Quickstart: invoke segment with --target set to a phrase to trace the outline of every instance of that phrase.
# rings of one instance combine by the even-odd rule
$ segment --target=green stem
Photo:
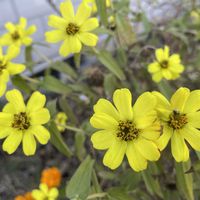
[[[97,193],[102,191],[98,181],[97,176],[95,170],[93,170],[92,173],[92,180],[95,191],[96,193],[97,191]]]
[[[30,82],[38,84],[39,82],[40,84],[40,81],[29,77],[24,75],[22,75],[22,78]]]
[[[95,199],[98,198],[102,198],[107,196],[107,193],[95,193],[97,194],[92,194],[87,197],[87,200]]]
[[[78,128],[73,127],[68,125],[64,125],[56,123],[57,126],[61,126],[66,129],[69,130],[76,132],[83,132],[83,130]]]

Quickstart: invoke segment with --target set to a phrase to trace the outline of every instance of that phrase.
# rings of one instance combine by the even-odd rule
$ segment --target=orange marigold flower
[[[54,167],[52,167],[47,169],[46,169],[42,171],[41,179],[41,183],[42,183],[46,184],[49,188],[56,187],[58,187],[60,185],[61,179],[61,173],[58,168]]]
[[[24,195],[19,195],[15,197],[15,200],[34,200],[31,194],[31,192],[27,192],[29,193],[25,193]]]

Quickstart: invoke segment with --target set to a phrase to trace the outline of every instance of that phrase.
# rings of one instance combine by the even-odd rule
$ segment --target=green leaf
[[[105,76],[104,83],[104,89],[107,96],[111,96],[115,90],[117,87],[118,89],[120,85],[119,84],[116,78],[113,74],[109,74]]]
[[[12,80],[13,85],[14,85],[21,90],[27,93],[28,94],[30,94],[32,90],[31,88],[27,83],[21,76],[17,75],[16,75],[14,76],[13,76],[11,80]]]
[[[34,64],[32,56],[32,51],[33,47],[31,45],[26,47],[25,48],[25,53],[26,67],[28,67],[31,72],[33,69]]]
[[[150,194],[155,196],[155,195],[161,198],[163,198],[163,194],[158,180],[153,177],[149,169],[145,170],[141,172],[142,174],[143,179],[145,183],[147,189]]]
[[[106,0],[96,0],[96,2],[98,13],[100,17],[100,19],[102,23],[106,28],[108,24],[107,18],[107,14],[106,10],[107,12],[106,4]]]
[[[125,188],[121,187],[114,187],[112,188],[111,188],[107,191],[108,195],[108,199],[111,200],[135,200],[134,198],[129,196],[128,193],[128,192]]]
[[[184,173],[189,170],[191,166],[190,161],[186,161],[188,162],[178,163],[176,161],[175,165],[176,171],[176,181],[177,187],[179,191],[185,199],[190,200],[194,200],[193,189],[193,178],[191,173],[186,173],[188,174]]]
[[[51,68],[67,75],[73,78],[74,79],[78,78],[77,77],[77,74],[73,68],[68,64],[64,62],[56,61],[58,62],[53,63],[51,66]]]
[[[116,31],[119,41],[120,45],[124,48],[125,48],[131,45],[135,42],[135,34],[133,30],[133,27],[130,22],[127,18],[127,16],[122,16],[124,15],[117,14],[116,17],[116,23],[117,27]]]
[[[85,136],[83,132],[77,132],[75,135],[75,146],[76,154],[79,160],[83,160],[84,155],[85,157],[86,151],[84,146],[85,140]]]
[[[76,198],[78,199],[85,200],[87,197],[89,193],[90,189],[92,172],[94,163],[94,160],[93,160],[88,156],[80,165],[73,176],[72,177],[67,185],[66,190],[66,196],[70,199]]]
[[[125,76],[121,68],[112,56],[111,53],[110,53],[107,51],[101,50],[103,51],[100,51],[97,55],[99,61],[108,69],[114,74],[121,80],[125,80]]]
[[[59,151],[67,157],[69,157],[73,154],[72,153],[65,142],[64,141],[61,134],[58,130],[55,123],[52,121],[49,126],[49,130],[51,134],[51,138],[50,140],[51,142],[57,149]]]
[[[49,91],[61,94],[67,94],[71,93],[71,89],[65,84],[63,83],[59,80],[52,76],[48,75],[46,77],[45,75],[43,82],[42,80],[40,87],[41,85],[41,88],[46,90]]]
[[[62,110],[63,111],[64,111],[70,120],[73,124],[77,124],[77,119],[75,115],[73,110],[72,109],[72,108],[68,103],[67,99],[63,97],[59,99],[59,105]]]
[[[57,105],[56,107],[57,101],[57,99],[53,99],[55,100],[48,101],[47,105],[46,106],[50,113],[51,118],[54,118],[57,113],[57,108],[56,110]]]

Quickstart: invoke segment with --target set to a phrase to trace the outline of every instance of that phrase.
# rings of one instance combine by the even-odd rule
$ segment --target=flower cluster
[[[200,131],[198,130],[200,127],[200,111],[200,90],[191,91],[186,88],[179,88],[174,94],[169,102],[160,92],[146,92],[139,96],[134,105],[132,107],[132,97],[130,91],[127,89],[119,89],[114,92],[113,99],[114,105],[105,99],[100,99],[94,107],[94,112],[95,112],[90,121],[91,124],[94,128],[101,129],[93,134],[91,138],[94,148],[102,150],[108,149],[103,160],[104,165],[105,165],[112,169],[117,168],[123,160],[125,154],[126,155],[129,163],[133,170],[140,171],[147,168],[147,161],[155,161],[159,159],[160,153],[166,146],[171,137],[171,149],[173,157],[177,162],[186,161],[189,159],[189,151],[187,146],[185,140],[196,150],[200,150]]]
[[[58,168],[54,167],[50,168],[49,168],[42,171],[41,178],[41,182],[39,186],[39,189],[35,189],[31,191],[33,192],[29,192],[23,195],[19,195],[15,197],[15,200],[56,200],[58,197],[59,193],[57,188],[60,185],[62,176],[60,171]]]

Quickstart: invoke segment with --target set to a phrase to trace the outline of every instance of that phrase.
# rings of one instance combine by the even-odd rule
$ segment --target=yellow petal
[[[192,147],[194,149],[198,151],[200,151],[200,131],[197,129],[191,126],[188,126],[184,127],[181,131],[181,133],[185,140],[187,140],[187,141]]]
[[[140,129],[144,129],[152,125],[155,121],[157,117],[156,111],[150,111],[145,115],[147,116],[138,116],[134,117],[134,121],[136,125],[137,128]]]
[[[32,190],[31,194],[33,198],[37,200],[40,199],[45,199],[46,197],[46,195],[41,191],[37,189],[33,189],[35,190]]]
[[[26,156],[34,155],[36,150],[36,142],[34,137],[32,133],[28,130],[24,133],[22,144],[23,144],[23,151]]]
[[[84,33],[80,33],[79,32],[78,37],[82,43],[88,46],[96,46],[96,45],[98,41],[98,37],[94,34],[87,32],[82,32]]]
[[[53,31],[46,32],[45,35],[45,40],[50,43],[56,43],[61,41],[65,39],[66,37],[66,33],[65,35],[64,31],[58,30],[51,30]]]
[[[25,69],[26,68],[25,65],[21,64],[17,64],[15,63],[9,62],[7,66],[7,69],[10,75],[15,75],[23,72]]]
[[[0,112],[0,126],[5,126],[10,127],[12,123],[13,119],[13,115],[9,113],[6,113]]]
[[[145,129],[141,130],[140,135],[142,137],[149,140],[157,140],[159,137],[161,132],[161,128],[160,123],[156,123],[152,125],[152,126]]]
[[[184,108],[185,104],[190,94],[190,90],[187,88],[182,87],[178,89],[173,95],[174,96],[172,96],[170,101],[172,106],[174,110],[177,110],[181,112],[185,109]]]
[[[14,89],[12,90],[7,92],[6,94],[6,98],[8,101],[9,103],[10,101],[11,105],[12,103],[16,111],[23,112],[25,111],[25,106],[22,94],[21,93],[19,90]]]
[[[172,134],[171,143],[171,148],[172,154],[174,158],[177,162],[186,161],[189,159],[189,151],[187,145],[185,143],[183,136],[182,137],[181,132],[175,131],[173,135]]]
[[[71,0],[67,0],[67,1],[61,3],[60,6],[60,10],[62,15],[68,22],[72,20],[73,20],[74,16],[74,10],[73,6],[71,2]]]
[[[3,96],[5,92],[7,87],[7,83],[5,82],[1,82],[0,80],[0,85],[1,83],[0,88],[0,97],[2,97]]]
[[[115,130],[117,129],[118,123],[114,118],[106,114],[95,114],[91,117],[90,121],[91,125],[95,128],[100,129]]]
[[[12,33],[13,32],[17,29],[16,28],[14,24],[10,22],[9,22],[5,24],[5,28],[10,32]]]
[[[169,66],[169,68],[168,69],[173,72],[176,73],[182,73],[184,70],[184,66],[180,64],[173,66]]]
[[[169,141],[172,136],[173,132],[173,129],[169,127],[166,125],[164,125],[163,128],[163,132],[161,136],[159,138],[156,143],[157,143],[158,146],[161,151],[166,147]]]
[[[94,148],[102,150],[107,149],[110,147],[115,140],[115,136],[116,137],[114,134],[116,134],[115,131],[109,130],[110,131],[106,130],[100,130],[102,131],[98,131],[92,134],[94,135],[91,136],[91,140]]]
[[[39,143],[45,145],[43,144],[47,144],[50,138],[50,134],[49,132],[45,127],[41,126],[33,126],[30,128],[30,132],[35,136]]]
[[[37,91],[33,93],[30,98],[28,102],[27,103],[27,112],[34,112],[38,110],[43,108],[45,104],[46,100],[46,99],[45,95],[41,94],[41,93]]]
[[[4,151],[5,151],[9,154],[10,154],[14,153],[21,142],[22,140],[22,133],[23,135],[22,131],[13,131],[5,140],[2,147]]]
[[[7,70],[6,69],[1,71],[3,72],[0,74],[0,84],[7,83],[9,80],[9,74]]]
[[[36,32],[37,28],[35,25],[30,26],[26,31],[26,34],[27,36],[32,34]]]
[[[170,110],[171,106],[170,108],[170,104],[169,101],[164,97],[166,96],[163,96],[160,92],[154,91],[151,93],[156,97],[157,101],[157,103],[156,108]]]
[[[31,39],[33,38],[28,37],[24,37],[26,38],[23,38],[22,43],[26,46],[32,45],[31,44],[33,40]]]
[[[104,156],[103,161],[104,165],[114,170],[115,169],[122,163],[126,150],[127,146],[127,142],[116,139],[113,143],[112,145],[107,151]]]
[[[132,120],[133,115],[132,106],[132,96],[129,90],[124,88],[125,89],[118,89],[114,92],[113,96],[113,100],[116,107],[119,112],[121,120]]]
[[[88,19],[84,22],[80,28],[80,29],[82,32],[86,32],[96,29],[99,25],[98,19],[96,18],[91,18],[89,19]]]
[[[139,96],[135,103],[133,107],[133,110],[134,116],[138,117],[139,116],[144,116],[148,115],[148,113],[154,110],[156,105],[157,101],[155,96],[149,92],[144,92],[143,94]]]
[[[168,60],[169,56],[169,51],[170,51],[168,46],[165,45],[164,48],[164,52],[163,50],[164,54],[165,60]]]
[[[136,148],[134,142],[129,142],[127,148],[126,155],[128,159],[128,161],[132,169],[138,172],[139,171],[141,171],[147,168],[147,161],[140,153]]]
[[[2,139],[6,137],[11,133],[12,129],[10,127],[6,127],[2,125],[1,127],[0,125],[0,139]]]
[[[180,56],[178,54],[174,54],[170,56],[168,62],[169,62],[169,66],[171,66],[175,67],[175,66],[180,64],[181,60],[180,61]]]
[[[153,81],[158,82],[160,82],[163,77],[162,74],[162,72],[160,71],[157,72],[152,75],[152,77]]]
[[[159,48],[160,49],[156,49],[155,54],[156,54],[156,58],[158,62],[163,62],[161,61],[165,60],[165,57],[163,49]]]
[[[9,103],[7,103],[3,108],[2,112],[7,113],[16,114],[16,111],[13,104]]]
[[[80,52],[82,47],[81,43],[77,37],[73,36],[70,36],[66,38],[61,46],[59,51],[60,55],[65,56],[67,56],[72,53],[78,53]]]
[[[51,189],[50,189],[49,193],[49,197],[53,199],[56,199],[58,197],[59,193],[57,188],[53,188]]]
[[[187,117],[186,115],[188,122],[188,124],[193,127],[196,128],[200,128],[200,112],[194,112],[187,114]]]
[[[77,10],[77,12],[75,18],[75,23],[80,26],[81,25],[90,17],[91,13],[92,10],[90,6],[87,5],[89,4],[87,4],[83,2],[83,3],[80,4]]]
[[[48,18],[48,25],[51,27],[62,30],[63,32],[66,28],[68,23],[65,19],[55,15],[50,15]]]
[[[154,73],[159,71],[160,69],[160,64],[157,62],[153,62],[155,63],[150,63],[152,64],[148,65],[148,72],[150,73]]]
[[[23,17],[20,17],[19,22],[20,28],[25,29],[27,25],[27,19]]]
[[[10,61],[11,60],[17,57],[20,53],[20,48],[18,47],[13,46],[9,46],[7,50],[7,52],[6,59]]]
[[[172,79],[172,75],[170,71],[171,70],[166,69],[162,69],[162,74],[165,79],[170,80]]]
[[[112,117],[117,120],[119,120],[119,114],[116,109],[113,105],[112,103],[105,99],[101,98],[102,99],[99,99],[97,103],[94,107],[94,112],[97,113],[104,113],[111,116]]]
[[[48,110],[49,109],[43,108],[34,112],[31,112],[29,116],[30,116],[31,124],[32,125],[39,125],[47,123],[50,119],[50,114]]]
[[[159,159],[160,155],[160,153],[157,146],[154,142],[150,141],[147,140],[139,137],[134,143],[135,147],[145,159],[152,161],[157,161]]]
[[[184,113],[197,112],[195,111],[200,110],[200,90],[195,90],[191,92],[185,104],[184,110],[183,111]]]

